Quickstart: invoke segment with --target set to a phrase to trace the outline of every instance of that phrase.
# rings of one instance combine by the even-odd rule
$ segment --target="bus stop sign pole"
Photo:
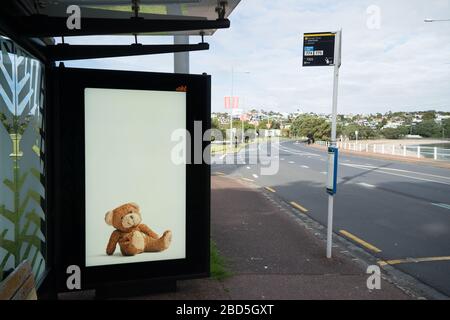
[[[327,182],[328,202],[327,237],[327,245],[326,254],[327,258],[332,258],[332,243],[333,221],[333,214],[334,196],[336,192],[337,174],[337,164],[338,156],[336,140],[336,131],[338,90],[339,70],[341,63],[341,37],[342,31],[340,30],[336,32],[335,40],[334,63],[334,76],[333,91],[332,114],[331,142],[330,144],[328,160],[328,177]]]
[[[331,258],[332,254],[333,208],[334,196],[336,193],[337,174],[338,162],[338,151],[336,143],[337,100],[338,96],[338,86],[339,70],[341,63],[341,40],[342,30],[335,32],[304,33],[303,67],[326,66],[334,66],[334,79],[333,92],[332,115],[331,142],[328,151],[328,172],[326,189],[328,194],[328,212],[327,235],[327,250],[326,254],[327,258]]]

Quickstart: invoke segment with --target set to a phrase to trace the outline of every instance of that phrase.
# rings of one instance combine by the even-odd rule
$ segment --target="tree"
[[[422,118],[423,121],[435,120],[436,116],[436,111],[432,110],[431,111],[427,111],[423,113]]]
[[[211,128],[216,129],[220,129],[220,123],[218,119],[219,118],[213,118],[211,122]]]
[[[443,137],[450,138],[450,118],[442,120],[440,131],[441,131],[441,136],[443,135]],[[443,131],[443,134],[442,133]]]
[[[331,133],[331,125],[324,119],[314,115],[303,115],[296,118],[293,123],[291,127],[291,131],[293,136],[304,137],[310,134],[317,140],[329,140]]]
[[[379,124],[377,125],[378,129],[380,129],[384,127],[387,123],[388,122],[387,118],[383,118]]]
[[[275,120],[263,119],[265,120],[260,121],[258,127],[261,129],[268,129],[266,124],[270,123],[270,127],[269,129],[276,129],[280,129],[281,126],[279,122]]]
[[[340,131],[337,135],[341,134],[348,137],[349,139],[354,140],[356,139],[356,135],[355,131],[358,131],[358,139],[370,139],[376,137],[378,134],[377,130],[374,130],[368,127],[359,125],[357,124],[349,124],[348,126],[342,127],[341,126]]]
[[[211,128],[214,129],[215,129],[211,134],[211,141],[220,140],[221,140],[225,139],[226,135],[226,129],[221,125],[219,120],[217,119],[219,118],[213,118],[211,122]],[[220,137],[219,135],[216,130],[219,130],[220,132]]]
[[[440,137],[441,135],[441,130],[439,125],[433,120],[425,120],[415,126],[415,133],[423,137]]]

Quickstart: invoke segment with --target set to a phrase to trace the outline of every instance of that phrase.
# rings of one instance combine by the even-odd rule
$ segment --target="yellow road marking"
[[[276,193],[276,192],[273,188],[269,187],[266,186],[265,189],[271,192]]]
[[[290,202],[291,205],[299,210],[304,213],[307,213],[308,211],[308,210],[299,204],[295,202],[291,201],[293,202]]]
[[[372,252],[378,253],[382,251],[378,248],[365,241],[350,233],[344,230],[340,230],[339,232],[346,237],[363,246],[369,250],[374,251]]]
[[[226,175],[224,173],[220,172],[215,172],[212,174],[217,175]]]
[[[254,180],[246,178],[243,178],[241,179],[249,182],[254,182]]]
[[[450,261],[450,256],[442,256],[438,257],[432,257],[414,258],[398,259],[392,260],[380,261],[377,263],[381,266],[392,265],[410,263],[428,262],[439,261]]]

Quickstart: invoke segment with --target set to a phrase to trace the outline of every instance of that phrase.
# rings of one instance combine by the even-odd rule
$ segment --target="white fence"
[[[413,145],[384,144],[355,143],[353,142],[338,142],[337,145],[339,149],[347,150],[365,153],[376,153],[408,157],[423,158],[445,161],[450,161],[450,149],[441,148],[439,147],[432,147]],[[316,141],[317,144],[325,146],[329,146],[329,142],[323,141]]]

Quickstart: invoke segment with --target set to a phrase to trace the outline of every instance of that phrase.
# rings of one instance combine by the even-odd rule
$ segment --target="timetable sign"
[[[303,58],[303,66],[330,66],[334,65],[334,61],[335,39],[336,34],[331,32],[325,32],[320,33],[304,33]]]

